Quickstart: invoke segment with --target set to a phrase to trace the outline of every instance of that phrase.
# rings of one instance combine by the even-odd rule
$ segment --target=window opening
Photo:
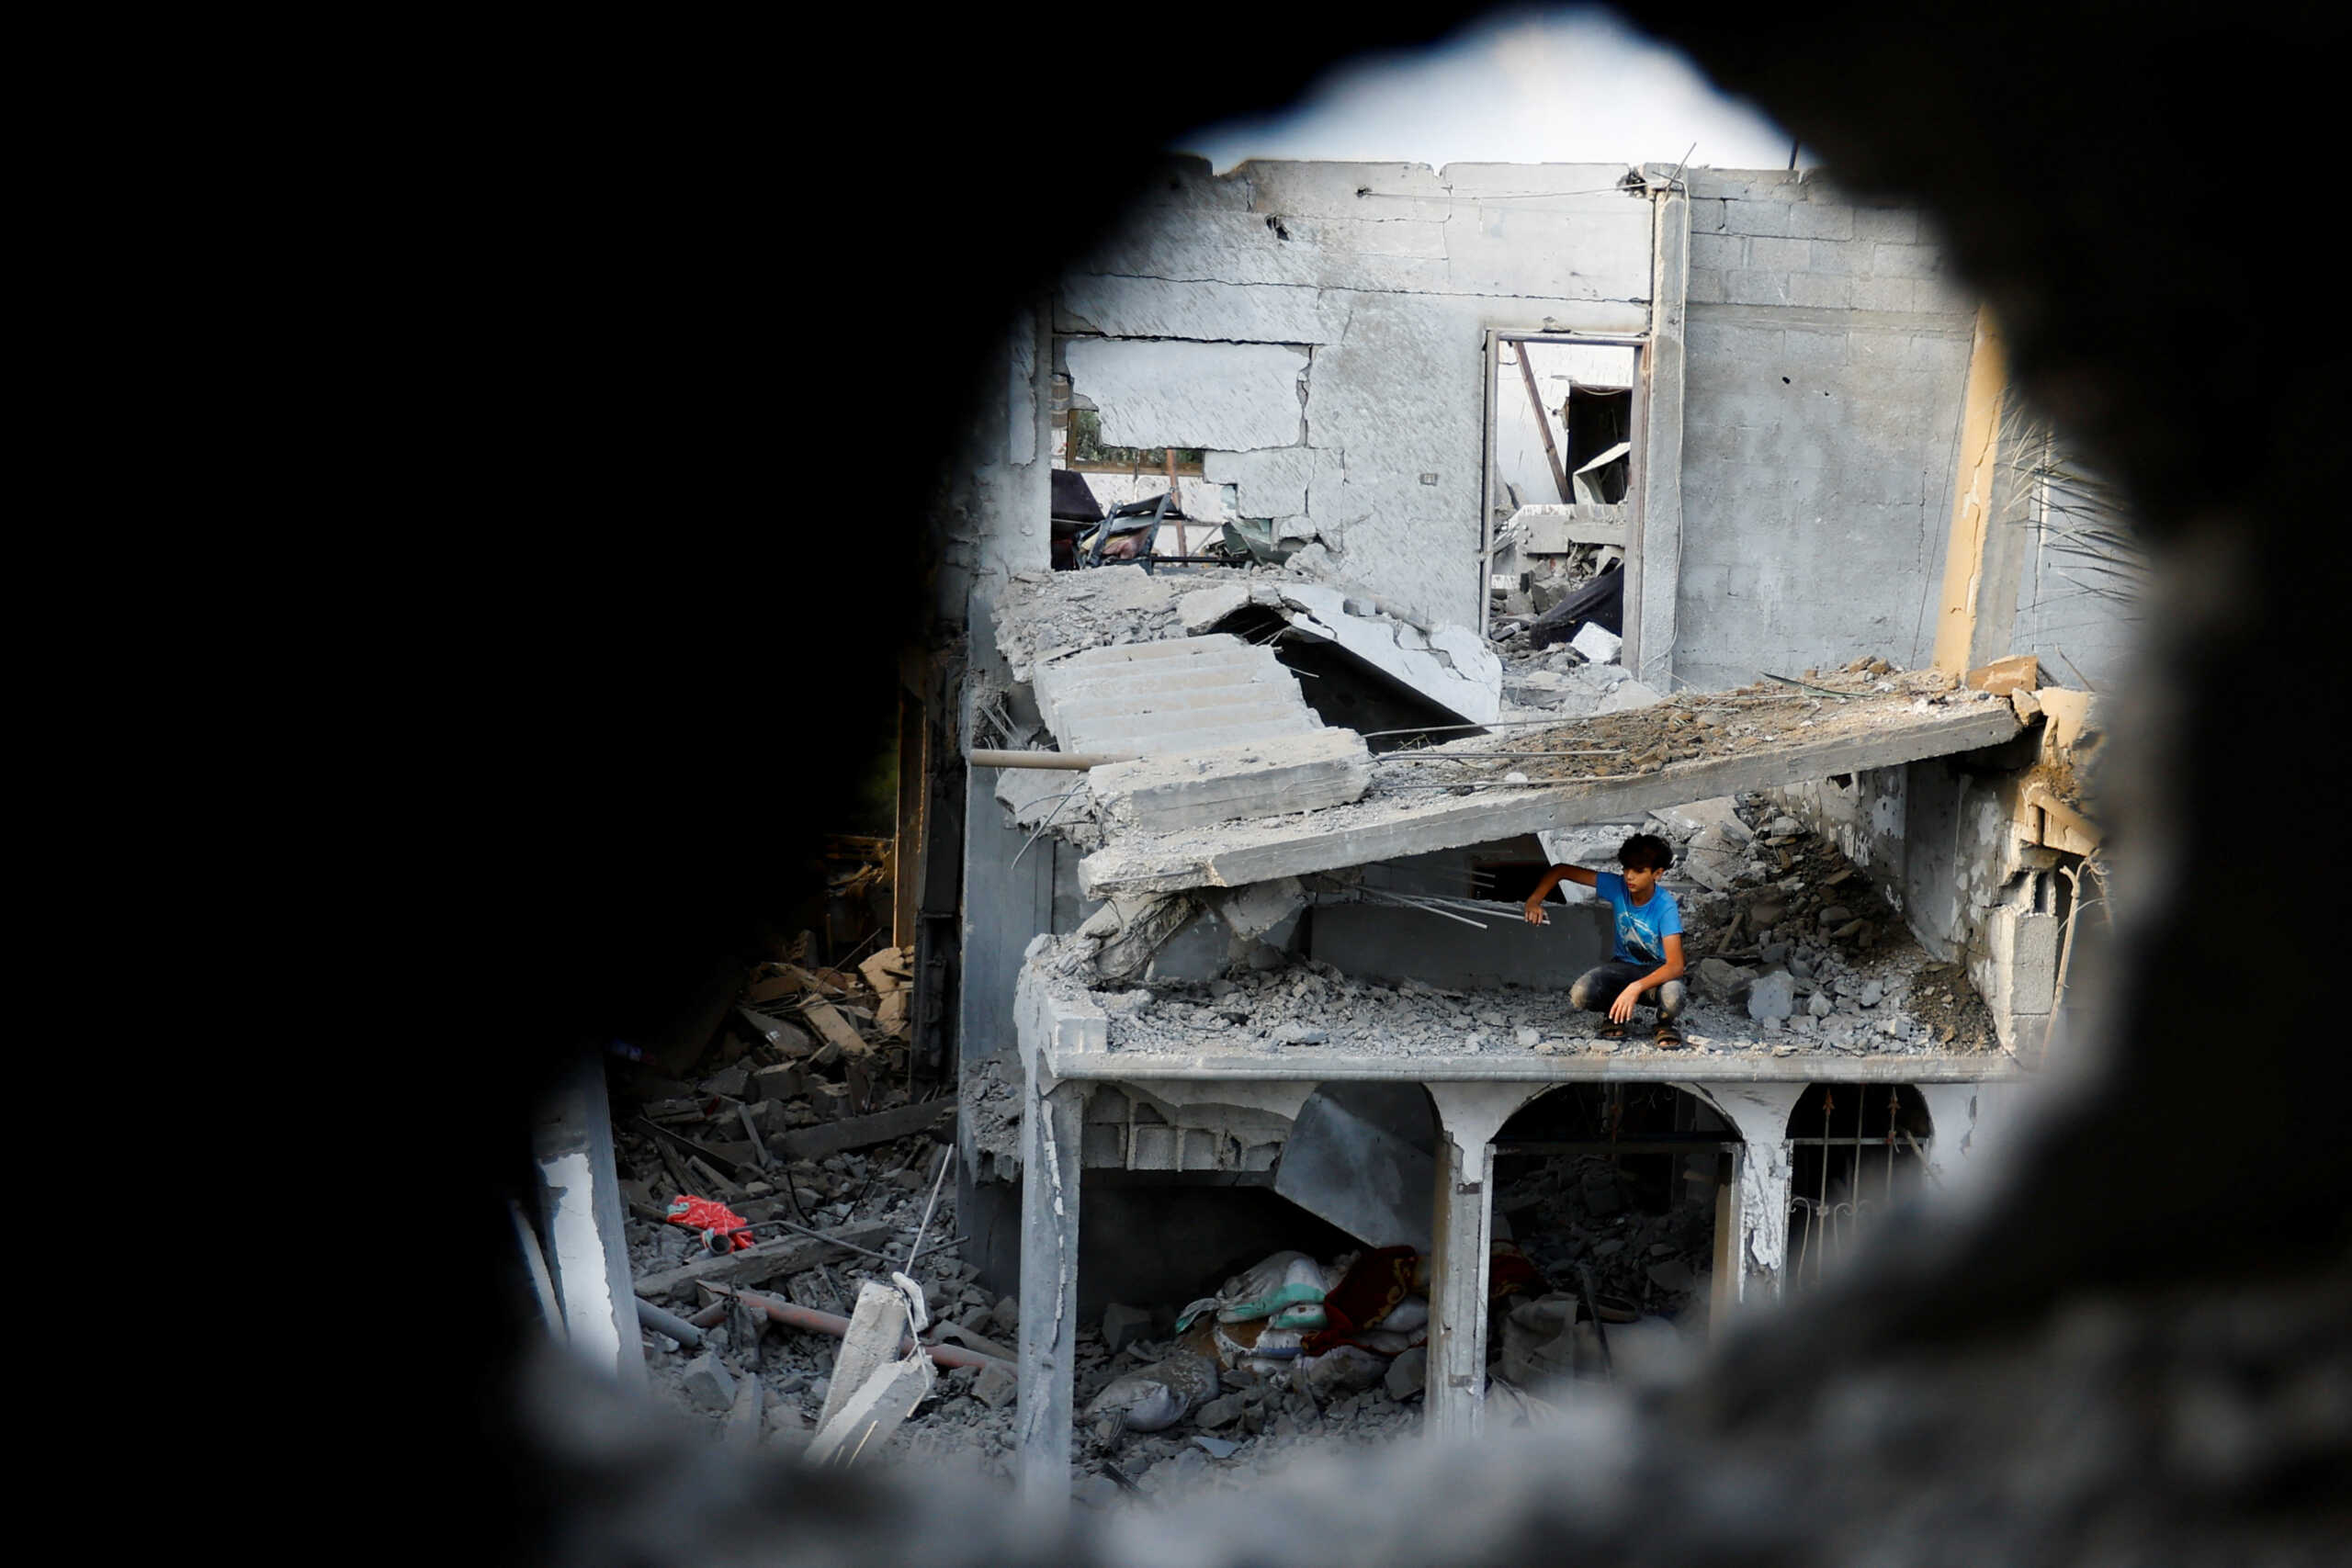
[[[1592,587],[1605,573],[1622,570],[1631,549],[1638,488],[1635,463],[1639,340],[1583,340],[1553,334],[1495,334],[1488,397],[1486,583],[1489,623],[1501,636],[1510,621],[1525,622]]]
[[[1578,1084],[1550,1090],[1510,1120],[1493,1144],[1497,1268],[1526,1275],[1524,1288],[1498,1299],[1490,1344],[1496,1376],[1542,1399],[1547,1382],[1558,1393],[1566,1379],[1609,1376],[1627,1356],[1695,1350],[1711,1311],[1720,1194],[1731,1178],[1739,1134],[1713,1107],[1688,1092],[1662,1084]]]
[[[1871,1228],[1917,1189],[1927,1171],[1933,1128],[1923,1099],[1912,1086],[1849,1084],[1813,1085],[1792,1112],[1788,1129],[1792,1166],[1789,1282],[1794,1289],[1814,1286],[1838,1268]]]

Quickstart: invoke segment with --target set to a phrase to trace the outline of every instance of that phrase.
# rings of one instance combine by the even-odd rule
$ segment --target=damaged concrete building
[[[1910,210],[1853,201],[1810,175],[1615,167],[1250,164],[1223,177],[1179,162],[1102,247],[1014,326],[997,411],[973,433],[939,592],[943,655],[908,700],[931,716],[933,827],[961,811],[960,864],[930,834],[930,892],[940,1051],[959,1064],[964,1221],[988,1278],[1021,1293],[1024,1457],[1048,1492],[1067,1474],[1078,1327],[1116,1299],[1184,1300],[1251,1247],[1411,1244],[1429,1255],[1428,1406],[1432,1430],[1478,1430],[1488,1388],[1490,1259],[1593,1155],[1642,1163],[1653,1207],[1704,1210],[1710,1234],[1696,1278],[1660,1270],[1714,1311],[1787,1291],[1840,1239],[1863,1188],[1939,1178],[1997,1145],[2018,1084],[2043,1058],[2072,942],[2092,938],[2099,832],[2083,805],[2099,732],[2088,693],[2042,685],[2044,667],[2103,681],[2125,640],[2109,600],[2052,613],[2068,542],[2004,399],[1999,344]],[[1601,863],[1635,826],[1668,829],[1679,852],[1666,882],[1699,911],[1690,1047],[1600,1046],[1566,1006],[1566,985],[1609,942],[1589,901],[1529,928],[1515,903],[1552,860]],[[1149,475],[1182,447],[1223,505],[1279,547],[1249,564],[1048,570],[1049,493],[1073,412]],[[1532,655],[1504,634],[1574,567],[1622,572],[1622,617],[1600,655]],[[1092,770],[980,765],[1012,751],[1053,750]]]
[[[1533,1417],[1576,1376],[1669,1376],[1688,1346],[1742,1307],[1802,1292],[1909,1190],[1955,1179],[1998,1145],[2052,1043],[2075,947],[2100,933],[2096,698],[2126,638],[2113,597],[2074,603],[2061,466],[2007,410],[1999,342],[1909,210],[1854,201],[1811,175],[1623,166],[1249,164],[1226,175],[1173,162],[1125,224],[1017,321],[938,522],[931,645],[904,660],[886,966],[856,979],[811,957],[760,983],[814,1014],[808,1043],[862,1060],[852,992],[909,1085],[872,1131],[912,1139],[955,1111],[954,1212],[968,1274],[952,1292],[989,1411],[1010,1406],[1024,1486],[1066,1500],[1083,1421],[1165,1356],[1151,1431],[1191,1418],[1234,1436],[1278,1431],[1286,1358],[1326,1363],[1315,1399],[1418,1401],[1441,1436]],[[1606,908],[1571,887],[1532,925],[1521,906],[1552,863],[1606,866],[1632,831],[1670,839],[1694,993],[1679,1044],[1599,1040],[1566,992],[1611,945]],[[633,1345],[616,1199],[596,1181],[552,1182],[553,1292]],[[780,1062],[719,1096],[754,1151],[843,1151],[823,1130],[874,1085],[823,1086]],[[1316,1344],[1234,1302],[1295,1288],[1336,1304],[1376,1265],[1394,1288]],[[542,1137],[549,1171],[611,1168],[586,1087]],[[850,1202],[833,1245],[910,1267],[916,1247]],[[1138,507],[1139,547],[1112,558],[1096,502]],[[761,1122],[784,1082],[827,1103]],[[922,1214],[919,1147],[888,1178]],[[646,1123],[664,1163],[714,1151]],[[818,1426],[830,1430],[846,1393],[836,1373]],[[1148,505],[1155,477],[1190,526]],[[723,1258],[660,1274],[716,1280]]]

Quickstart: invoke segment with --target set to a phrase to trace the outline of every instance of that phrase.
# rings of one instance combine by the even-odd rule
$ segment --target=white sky
[[[1287,114],[1208,126],[1180,139],[1176,150],[1204,155],[1220,174],[1250,157],[1421,163],[1679,163],[1688,149],[1694,167],[1787,168],[1792,138],[1754,106],[1719,92],[1680,52],[1632,30],[1605,10],[1580,6],[1498,15],[1426,51],[1367,56],[1329,73]]]

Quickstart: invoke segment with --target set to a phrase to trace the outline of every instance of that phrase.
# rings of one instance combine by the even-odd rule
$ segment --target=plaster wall
[[[1335,575],[1424,619],[1478,626],[1484,591],[1480,563],[1487,329],[1639,333],[1648,327],[1652,232],[1651,197],[1618,189],[1624,166],[1252,163],[1216,177],[1201,160],[1176,160],[1101,248],[1061,281],[1054,317],[1074,391],[1101,410],[1105,438],[1122,445],[1205,447],[1209,479],[1236,485],[1240,515],[1269,518],[1289,537],[1317,539],[1333,554]]]
[[[1807,173],[1701,171],[1690,172],[1681,530],[1673,673],[1699,689],[1719,689],[1874,653],[1905,667],[1927,662],[1951,510],[1954,452],[1976,310],[1946,279],[1943,258],[1914,211],[1859,204]]]

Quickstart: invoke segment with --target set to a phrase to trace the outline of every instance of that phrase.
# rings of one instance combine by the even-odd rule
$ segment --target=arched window
[[[1868,1228],[1917,1188],[1925,1172],[1933,1127],[1923,1097],[1910,1085],[1834,1083],[1809,1087],[1792,1112],[1787,1129],[1792,1150],[1792,1204],[1789,1225],[1788,1283],[1795,1288],[1814,1284],[1837,1267]]]

